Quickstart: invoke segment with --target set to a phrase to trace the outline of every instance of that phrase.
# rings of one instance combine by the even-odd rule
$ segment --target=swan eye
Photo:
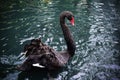
[[[74,16],[70,15],[66,18],[68,18],[68,20],[72,20],[72,17]]]

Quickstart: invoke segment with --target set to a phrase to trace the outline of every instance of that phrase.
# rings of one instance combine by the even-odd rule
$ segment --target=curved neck
[[[65,16],[61,16],[60,19],[60,23],[63,33],[67,46],[67,49],[71,56],[73,56],[75,52],[75,47],[76,49],[75,44],[73,40],[73,38],[70,32],[70,31],[65,23]]]

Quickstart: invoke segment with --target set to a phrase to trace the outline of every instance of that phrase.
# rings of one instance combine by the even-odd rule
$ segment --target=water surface
[[[52,79],[59,80],[120,80],[120,25],[120,1],[118,0],[83,0],[66,0],[62,1],[58,0],[25,0],[27,1],[21,0],[16,1],[14,0],[10,0],[8,1],[0,1],[0,10],[1,8],[0,17],[0,46],[1,44],[0,53],[0,79],[3,80],[40,80],[47,79],[47,75],[43,73],[43,75],[39,75],[39,72],[34,72],[34,75],[28,75],[27,73],[23,73],[23,74],[15,69],[16,66],[21,63],[17,57],[22,51],[25,44],[29,43],[31,39],[37,38],[41,38],[44,43],[53,47],[54,49],[59,50],[63,50],[67,47],[66,46],[63,36],[62,31],[59,24],[59,14],[63,11],[67,10],[73,12],[75,17],[75,27],[71,27],[71,26],[67,20],[68,25],[74,38],[75,43],[77,48],[74,57],[70,60],[66,66],[67,69],[66,69],[61,72],[54,78]],[[44,76],[45,77],[41,77],[39,76]]]

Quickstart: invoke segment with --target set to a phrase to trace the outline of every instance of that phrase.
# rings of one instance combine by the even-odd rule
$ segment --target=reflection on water
[[[66,0],[62,1],[56,0],[29,0],[23,1],[21,0],[17,1],[11,0],[11,1],[4,2],[6,1],[1,1],[1,5],[0,6],[1,10],[0,15],[0,46],[1,44],[0,53],[0,79],[7,80],[36,80],[36,78],[39,80],[43,79],[47,79],[47,76],[45,74],[41,74],[41,75],[45,77],[39,77],[41,72],[34,72],[30,74],[26,73],[22,73],[14,68],[19,64],[21,63],[21,61],[17,59],[19,54],[22,52],[24,45],[34,38],[38,38],[40,37],[44,43],[51,46],[55,49],[58,50],[63,50],[66,48],[65,43],[62,32],[60,28],[59,21],[59,13],[65,10],[69,10],[73,12],[75,16],[75,27],[71,27],[67,21],[67,23],[70,27],[72,35],[73,34],[76,45],[77,48],[76,53],[72,59],[70,60],[66,66],[66,69],[59,73],[54,79],[57,80],[120,80],[120,64],[119,60],[120,54],[119,55],[120,49],[120,24],[119,26],[120,20],[120,1],[118,0],[94,0],[90,1],[84,0]]]

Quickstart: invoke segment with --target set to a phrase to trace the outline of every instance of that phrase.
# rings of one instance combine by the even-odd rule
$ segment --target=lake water
[[[16,66],[21,63],[18,58],[18,56],[23,50],[24,45],[30,42],[31,39],[38,38],[40,37],[44,43],[52,47],[57,50],[63,50],[67,47],[66,46],[62,32],[62,31],[59,24],[59,14],[63,11],[67,10],[73,12],[73,13],[75,17],[75,26],[73,27],[72,28],[68,21],[66,21],[73,35],[76,46],[77,47],[76,52],[73,58],[66,65],[66,69],[59,73],[58,73],[56,77],[52,78],[52,80],[120,80],[120,1],[118,0],[63,0],[65,1],[59,0],[11,0],[5,1],[7,0],[1,0],[0,3],[0,46],[1,44],[0,51],[0,80],[46,80],[47,78],[44,73],[41,76],[40,73],[36,71],[33,75],[29,75],[26,73],[22,73],[22,72],[15,69]]]

